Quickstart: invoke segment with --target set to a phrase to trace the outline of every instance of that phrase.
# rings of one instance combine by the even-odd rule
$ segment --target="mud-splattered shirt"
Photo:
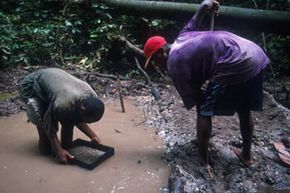
[[[43,106],[47,109],[44,115],[43,120],[45,126],[47,131],[50,136],[55,136],[58,129],[58,122],[60,121],[72,123],[78,123],[80,120],[79,112],[78,108],[82,100],[89,96],[97,96],[93,89],[89,85],[89,84],[79,79],[60,69],[54,68],[49,68],[47,69],[42,69],[33,73],[29,74],[22,82],[20,91],[20,95],[23,100],[27,103],[30,98],[36,98],[41,101]]]
[[[187,109],[191,109],[195,105],[200,92],[200,88],[204,81],[209,80],[209,81],[224,84],[238,84],[249,80],[263,70],[269,62],[268,58],[260,47],[254,43],[248,40],[226,31],[197,31],[195,24],[194,16],[181,31],[178,37],[172,45],[167,62],[167,67],[169,74]]]

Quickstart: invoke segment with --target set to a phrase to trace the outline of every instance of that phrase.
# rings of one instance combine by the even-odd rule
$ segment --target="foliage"
[[[96,5],[89,7],[83,7],[77,4],[67,3],[59,1],[51,1],[32,0],[28,1],[15,1],[12,6],[9,1],[2,1],[0,5],[5,9],[0,10],[0,20],[1,26],[0,30],[1,36],[0,43],[1,63],[3,67],[20,64],[23,65],[33,65],[44,64],[51,65],[69,62],[75,63],[79,61],[83,61],[84,56],[89,58],[95,63],[100,62],[102,54],[107,51],[108,41],[113,34],[119,34],[119,26],[112,22],[110,15],[104,12],[107,8],[100,5]]]
[[[282,76],[289,76],[290,74],[290,36],[282,37],[284,36],[279,36],[271,34],[268,34],[266,38],[268,40],[266,46],[267,52],[270,57],[272,61],[271,61],[273,65],[275,76],[281,75]]]

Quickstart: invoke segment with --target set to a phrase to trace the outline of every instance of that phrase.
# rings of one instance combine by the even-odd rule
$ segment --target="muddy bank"
[[[290,111],[275,101],[271,95],[265,92],[265,97],[264,112],[260,113],[253,113],[254,123],[255,121],[254,139],[252,149],[255,163],[251,166],[246,168],[232,151],[232,147],[241,148],[242,144],[239,128],[238,116],[228,117],[215,117],[213,120],[213,129],[210,142],[211,166],[213,167],[214,177],[210,178],[204,168],[200,166],[198,159],[196,136],[195,120],[196,114],[195,110],[187,111],[184,107],[174,88],[163,91],[162,100],[157,102],[150,99],[150,97],[140,97],[138,101],[140,105],[146,110],[148,124],[157,128],[160,135],[167,145],[167,160],[172,167],[172,171],[170,179],[172,193],[191,193],[195,192],[220,193],[244,192],[245,193],[264,192],[271,187],[271,190],[279,189],[290,193],[290,169],[282,165],[273,146],[273,141],[279,141],[283,138],[289,139],[290,133]]]

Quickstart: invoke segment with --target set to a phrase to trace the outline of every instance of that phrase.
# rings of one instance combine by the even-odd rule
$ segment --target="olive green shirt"
[[[36,98],[40,100],[42,104],[41,104],[44,109],[43,120],[46,130],[50,136],[55,136],[58,129],[58,122],[68,122],[74,124],[80,122],[79,107],[82,100],[87,97],[92,96],[97,97],[97,95],[88,83],[77,78],[68,73],[63,70],[55,68],[49,68],[45,69],[42,69],[28,75],[22,82],[20,90],[20,95],[23,100],[27,103],[30,98]]]

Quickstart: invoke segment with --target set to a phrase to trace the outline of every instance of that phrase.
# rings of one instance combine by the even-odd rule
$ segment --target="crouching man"
[[[75,158],[66,150],[72,145],[73,135],[73,129],[75,125],[78,128],[95,143],[100,143],[100,140],[97,134],[86,124],[98,121],[102,118],[105,109],[102,101],[98,99],[97,95],[89,85],[89,84],[60,69],[53,68],[39,70],[28,75],[22,81],[20,89],[20,95],[26,106],[27,115],[29,119],[37,128],[39,136],[39,149],[40,153],[45,155],[54,154],[60,162],[66,164],[69,160]],[[57,135],[59,122],[61,125],[61,141],[59,140]]]

